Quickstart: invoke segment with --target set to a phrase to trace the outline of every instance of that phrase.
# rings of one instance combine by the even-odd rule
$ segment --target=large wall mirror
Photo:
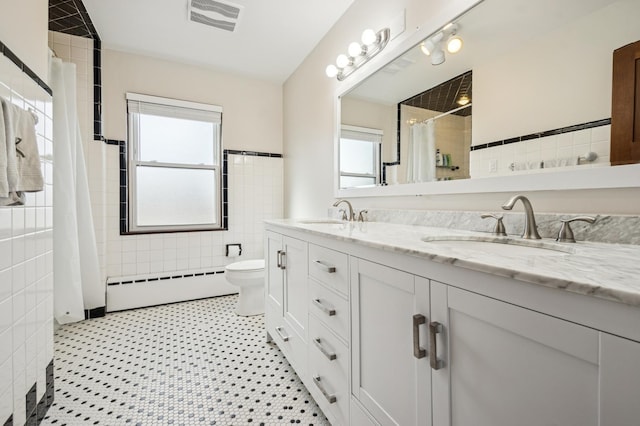
[[[345,81],[339,88],[336,127],[352,126],[376,130],[380,134],[382,166],[378,184],[337,189],[338,196],[399,195],[527,190],[631,187],[640,186],[640,165],[610,167],[610,145],[612,54],[615,49],[640,39],[640,3],[636,0],[484,0],[430,30],[422,28],[423,34],[406,34],[386,57],[392,60],[368,75],[354,76],[354,81]],[[462,39],[462,48],[456,53],[448,53],[445,43],[454,36]],[[339,152],[340,131],[336,130],[336,151]],[[337,155],[337,170],[342,159]]]

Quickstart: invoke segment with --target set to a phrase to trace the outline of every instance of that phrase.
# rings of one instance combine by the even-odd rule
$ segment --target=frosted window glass
[[[215,157],[215,139],[217,124],[209,122],[142,114],[138,114],[139,120],[139,160],[149,162],[153,161],[169,163],[213,165],[218,163]]]
[[[374,177],[364,177],[344,176],[340,176],[340,188],[347,188],[367,186],[371,186],[376,184],[376,181]]]
[[[375,148],[376,144],[372,142],[352,139],[342,138],[340,141],[340,166],[341,172],[348,173],[367,174],[371,174],[375,175]]]
[[[216,223],[216,190],[217,184],[214,170],[182,169],[138,166],[137,171],[137,226],[189,225],[211,225]]]

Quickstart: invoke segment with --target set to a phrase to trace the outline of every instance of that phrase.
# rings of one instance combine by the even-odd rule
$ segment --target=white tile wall
[[[107,268],[108,280],[112,281],[139,276],[156,276],[168,273],[178,273],[217,270],[234,261],[263,257],[263,222],[266,219],[283,217],[283,158],[236,155],[228,155],[228,183],[229,219],[227,231],[215,231],[121,236],[119,229],[119,172],[118,147],[108,146],[109,171],[108,175],[107,248]],[[225,257],[225,244],[242,243],[242,255],[238,258]]]
[[[510,169],[510,164],[517,163],[547,161],[554,159],[576,158],[593,151],[599,156],[595,161],[577,166],[567,166],[562,169],[609,166],[610,162],[609,153],[611,125],[607,125],[520,142],[478,150],[470,152],[470,161],[471,177],[485,177],[532,173],[551,172],[559,171],[558,168],[519,170],[514,171]]]
[[[53,235],[52,212],[52,110],[51,97],[5,57],[0,55],[0,96],[10,100],[20,107],[35,111],[39,120],[36,131],[45,184],[44,191],[26,194],[25,206],[11,207],[0,207],[0,422],[4,422],[13,414],[13,425],[26,423],[25,394],[37,382],[37,400],[41,400],[46,388],[46,367],[53,358],[53,262],[52,241]]]

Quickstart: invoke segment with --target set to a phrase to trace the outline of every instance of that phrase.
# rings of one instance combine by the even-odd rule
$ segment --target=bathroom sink
[[[473,251],[502,256],[561,256],[573,253],[575,251],[570,247],[548,241],[536,240],[527,240],[516,238],[502,237],[465,236],[453,237],[426,237],[421,240],[439,247],[457,250]]]
[[[346,222],[339,220],[326,218],[328,219],[315,219],[299,220],[298,223],[303,224],[341,224],[346,223]]]

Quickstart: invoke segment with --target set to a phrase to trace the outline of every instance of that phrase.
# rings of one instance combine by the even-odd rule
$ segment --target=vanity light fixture
[[[336,59],[336,64],[331,64],[327,66],[325,72],[327,76],[331,78],[336,77],[340,82],[346,78],[357,69],[376,55],[386,46],[390,38],[390,28],[384,28],[376,33],[374,30],[368,29],[363,32],[361,38],[361,43],[353,42],[348,46],[347,54],[340,54]]]
[[[463,43],[461,37],[457,35],[458,28],[458,24],[451,23],[444,26],[442,30],[427,39],[421,43],[420,47],[423,53],[430,57],[432,65],[440,65],[446,60],[443,47],[443,41],[446,40],[446,48],[449,53],[456,53],[461,50]]]

